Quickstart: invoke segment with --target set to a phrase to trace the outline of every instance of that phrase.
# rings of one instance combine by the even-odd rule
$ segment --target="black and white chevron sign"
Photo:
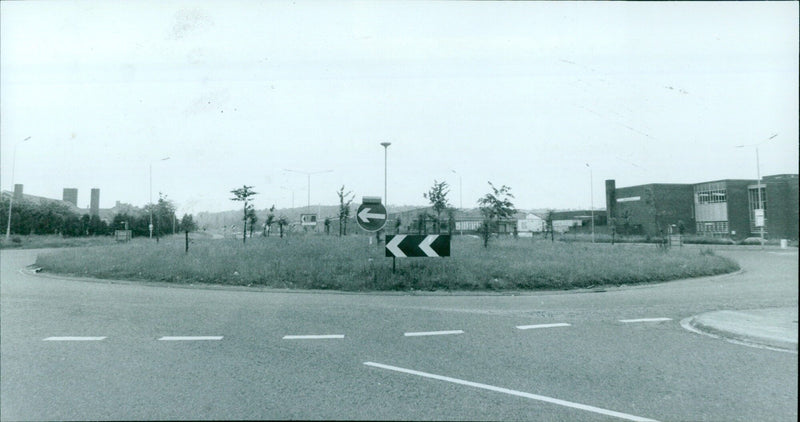
[[[450,256],[450,235],[387,235],[385,248],[386,252],[385,257],[441,257]]]

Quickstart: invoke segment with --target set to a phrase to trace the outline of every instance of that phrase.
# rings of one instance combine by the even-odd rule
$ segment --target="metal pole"
[[[757,164],[757,181],[758,203],[758,208],[762,210],[762,223],[760,227],[760,242],[763,249],[764,243],[764,226],[766,218],[766,214],[763,205],[761,191],[760,163],[759,155],[758,146],[756,146]]]
[[[387,168],[388,158],[388,149],[389,148],[385,147],[385,162],[384,171],[385,169],[384,176],[384,199],[386,204],[388,205],[387,183],[387,178],[388,172]]]
[[[591,217],[592,221],[591,225],[592,231],[592,243],[595,243],[595,224],[593,204],[593,176],[591,166],[590,168],[590,193],[591,199],[590,197]]]
[[[595,234],[594,221],[593,198],[593,174],[591,166],[587,162],[586,165],[590,170],[590,194],[591,222],[591,235],[592,243],[595,243]]]
[[[13,201],[14,197],[14,191],[15,187],[14,183],[15,165],[15,160],[17,147],[23,142],[28,141],[31,137],[29,136],[24,139],[15,145],[12,157],[12,173],[11,177],[12,187],[10,199],[9,203],[8,218],[6,236],[6,240],[8,241],[10,237],[11,218]]]
[[[153,228],[152,207],[152,163],[150,163],[149,166],[149,222],[149,238],[152,239]]]

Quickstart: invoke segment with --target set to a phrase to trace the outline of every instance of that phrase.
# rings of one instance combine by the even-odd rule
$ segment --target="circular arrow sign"
[[[357,211],[356,219],[359,226],[366,231],[373,232],[377,231],[383,228],[387,221],[387,213],[385,208],[382,204],[376,203],[365,203],[360,205]]]

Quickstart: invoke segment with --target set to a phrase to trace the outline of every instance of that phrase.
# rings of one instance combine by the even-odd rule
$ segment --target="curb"
[[[798,345],[796,342],[786,341],[755,335],[748,335],[739,333],[735,333],[717,328],[703,323],[698,320],[699,315],[684,319],[680,323],[683,328],[695,333],[708,336],[713,338],[722,339],[735,344],[797,354],[798,350]]]

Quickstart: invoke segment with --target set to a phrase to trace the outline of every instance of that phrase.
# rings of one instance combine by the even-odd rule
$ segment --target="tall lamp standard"
[[[29,136],[24,139],[16,144],[13,151],[12,160],[12,172],[11,177],[12,187],[12,191],[9,203],[8,216],[7,228],[6,233],[6,240],[8,241],[10,237],[11,217],[12,209],[14,194],[14,182],[15,164],[16,150],[18,146],[31,138],[31,136]]]
[[[451,172],[459,176],[459,200],[460,204],[459,208],[463,210],[463,206],[462,187],[462,179],[461,175],[457,172],[451,168]]]
[[[387,221],[388,223],[388,199],[387,180],[388,180],[387,176],[388,166],[387,167],[388,159],[388,148],[391,144],[391,142],[382,142],[380,143],[384,148],[384,198],[387,216],[386,214]],[[376,234],[376,239],[379,244],[380,241],[380,232],[383,230],[379,230]]]
[[[751,146],[755,146],[757,163],[757,198],[758,202],[756,210],[761,211],[762,215],[762,219],[760,227],[760,242],[763,247],[764,243],[764,228],[765,220],[764,210],[761,192],[760,162],[758,148],[759,145],[765,143],[778,136],[777,132],[768,138],[762,141],[755,144],[741,145],[735,147],[740,148]]]
[[[592,232],[591,233],[592,243],[596,242],[595,241],[595,228],[593,202],[593,179],[592,168],[587,162],[586,165],[590,171],[590,196],[591,218],[591,228]]]
[[[152,169],[153,161],[149,165],[149,198],[150,202],[149,223],[149,238],[152,238],[153,230],[154,226],[153,225],[153,215],[152,210],[153,206],[152,193]],[[166,157],[156,161],[165,161],[170,159],[170,157]]]
[[[307,207],[308,211],[310,211],[310,176],[313,174],[318,174],[331,172],[334,170],[326,170],[314,172],[300,171],[298,170],[284,169],[284,171],[294,172],[307,175],[308,190],[307,194],[308,198]]]
[[[388,147],[392,144],[389,142],[383,142],[379,143],[384,147],[385,152],[384,173],[384,200],[386,205],[388,211],[388,204],[387,181],[387,174]]]

